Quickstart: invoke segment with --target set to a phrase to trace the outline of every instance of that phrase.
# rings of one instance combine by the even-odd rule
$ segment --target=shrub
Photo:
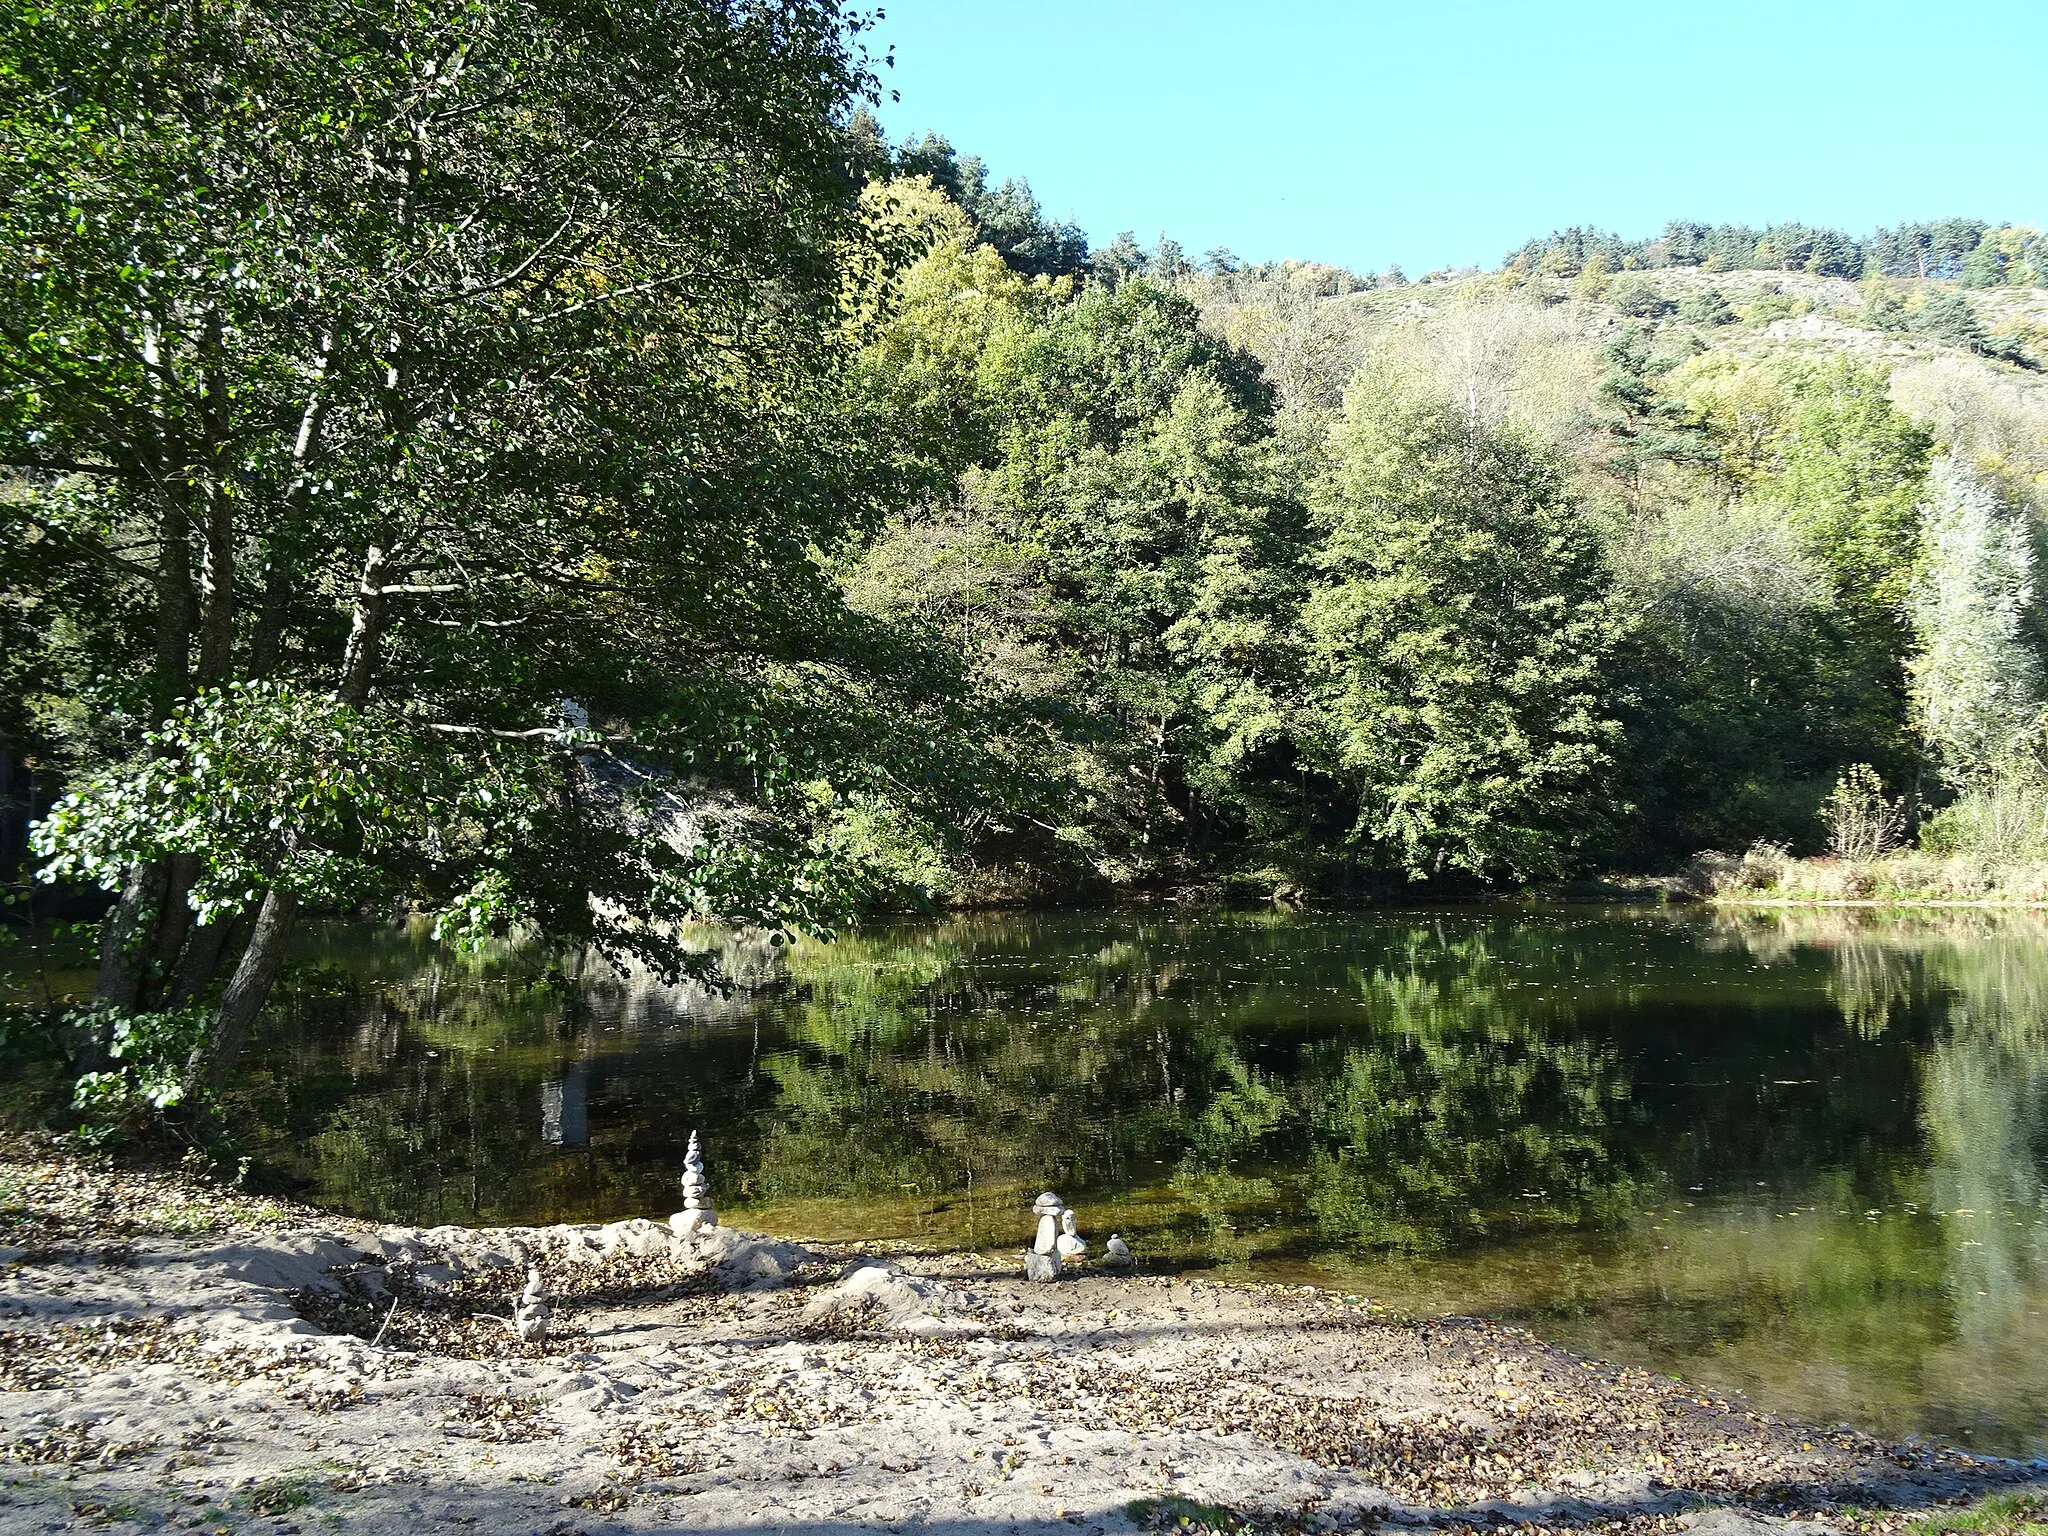
[[[1929,817],[1920,830],[1919,843],[1923,851],[1940,858],[1970,859],[1991,867],[2048,860],[2048,787],[2029,774],[2015,772],[1998,776],[1964,793],[1958,800]]]
[[[1759,841],[1738,857],[1716,852],[1704,852],[1695,857],[1687,872],[1688,884],[1703,895],[1728,895],[1775,890],[1783,884],[1796,862],[1785,845]]]
[[[1691,324],[1703,326],[1717,326],[1735,323],[1739,317],[1723,291],[1717,287],[1708,287],[1679,301],[1677,311],[1679,318]]]
[[[1774,283],[1764,289],[1747,306],[1746,317],[1751,325],[1762,327],[1776,320],[1806,312],[1800,301],[1785,293]]]
[[[185,1099],[184,1079],[187,1061],[208,1026],[209,1010],[203,1005],[168,1011],[126,1014],[107,1009],[73,1017],[70,1022],[90,1036],[97,1036],[107,1057],[119,1064],[110,1070],[86,1072],[76,1080],[72,1105],[85,1116],[81,1133],[88,1141],[105,1142],[135,1128]]]
[[[1882,780],[1869,764],[1854,764],[1845,770],[1821,808],[1821,815],[1828,832],[1831,851],[1844,861],[1859,862],[1879,859],[1899,846],[1905,823],[1904,800],[1889,800],[1884,796]]]
[[[1624,314],[1635,318],[1657,319],[1673,314],[1679,307],[1645,279],[1632,277],[1617,281],[1613,287],[1611,296],[1613,304]]]

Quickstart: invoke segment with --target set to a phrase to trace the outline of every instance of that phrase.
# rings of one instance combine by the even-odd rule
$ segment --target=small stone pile
[[[1060,1213],[1061,1232],[1056,1242],[1056,1250],[1064,1262],[1077,1264],[1087,1251],[1088,1245],[1077,1233],[1075,1213],[1070,1207]]]
[[[1076,1214],[1049,1190],[1038,1195],[1031,1212],[1037,1219],[1037,1229],[1031,1248],[1025,1253],[1025,1275],[1028,1280],[1044,1283],[1058,1280],[1067,1265],[1078,1265],[1088,1253],[1089,1245],[1078,1233]],[[1120,1235],[1112,1234],[1106,1245],[1104,1263],[1107,1269],[1126,1271],[1133,1267],[1132,1251]]]
[[[709,1206],[709,1191],[698,1133],[692,1130],[689,1138],[684,1161],[683,1183],[684,1209],[671,1217],[671,1225],[676,1234],[691,1235],[717,1226],[717,1212]]]
[[[1076,1233],[1074,1215],[1053,1192],[1040,1193],[1031,1210],[1038,1219],[1037,1230],[1031,1249],[1025,1254],[1025,1273],[1028,1280],[1045,1283],[1059,1280],[1066,1262],[1077,1261],[1086,1250],[1086,1244]]]
[[[512,1331],[522,1343],[544,1342],[548,1336],[551,1313],[551,1306],[538,1267],[529,1267],[525,1288],[515,1306],[511,1323]]]
[[[1028,1281],[1049,1282],[1059,1279],[1062,1269],[1062,1263],[1057,1251],[1057,1240],[1059,1233],[1059,1215],[1064,1207],[1058,1196],[1049,1191],[1040,1194],[1031,1210],[1038,1219],[1036,1236],[1025,1256],[1025,1273]]]

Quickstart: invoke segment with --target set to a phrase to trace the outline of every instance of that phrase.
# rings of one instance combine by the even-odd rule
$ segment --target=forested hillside
[[[847,560],[855,605],[954,648],[1044,800],[931,862],[952,891],[1190,885],[1393,894],[1420,880],[1529,881],[1592,868],[1669,868],[1703,848],[1824,847],[1823,803],[1850,767],[1869,765],[1896,813],[1971,848],[1987,806],[2033,829],[2000,856],[2044,853],[2036,792],[2041,624],[2033,552],[2048,493],[2048,246],[2035,230],[1956,219],[1851,237],[1795,225],[1757,231],[1674,223],[1661,240],[1631,242],[1578,229],[1527,244],[1495,270],[1366,276],[1310,262],[1244,266],[1222,250],[1193,262],[1168,238],[1145,250],[1128,234],[1089,256],[1012,180],[991,207],[982,167],[926,137],[871,165],[870,209],[926,231],[859,362],[924,458],[930,492]]]
[[[1100,249],[938,137],[885,145],[860,27],[828,5],[690,7],[688,27],[520,0],[394,9],[367,34],[358,8],[311,5],[266,18],[123,3],[9,8],[0,31],[1,210],[0,734],[20,876],[119,893],[100,967],[100,1003],[197,1028],[188,1081],[224,1071],[302,912],[413,907],[463,941],[525,923],[670,968],[696,965],[671,924],[698,916],[791,930],[890,905],[1139,895],[1394,897],[1671,865],[1707,848],[1820,847],[1844,793],[1946,850],[2008,859],[2046,852],[2038,539],[2048,494],[2048,252],[2035,229],[1955,219],[1872,234],[1677,224],[1652,241],[1575,230],[1530,242],[1496,270],[1366,276],[1309,262],[1254,266],[1123,236]]]

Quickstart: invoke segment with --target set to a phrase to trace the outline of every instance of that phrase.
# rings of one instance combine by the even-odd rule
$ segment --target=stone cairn
[[[1028,1280],[1043,1283],[1059,1280],[1066,1266],[1080,1264],[1090,1246],[1077,1232],[1075,1212],[1064,1204],[1056,1194],[1048,1191],[1040,1194],[1032,1207],[1032,1213],[1037,1219],[1037,1228],[1033,1243],[1025,1255],[1025,1275]],[[1131,1251],[1120,1235],[1112,1234],[1105,1248],[1105,1267],[1126,1271],[1133,1266]]]
[[[1058,1196],[1049,1191],[1040,1194],[1031,1209],[1038,1220],[1034,1242],[1025,1257],[1026,1279],[1036,1282],[1050,1282],[1058,1279],[1062,1271],[1062,1262],[1058,1247],[1060,1232],[1060,1216],[1064,1208]]]
[[[717,1213],[708,1203],[708,1187],[698,1133],[692,1130],[686,1149],[682,1182],[685,1209],[671,1218],[671,1226],[678,1234],[689,1235],[717,1226]]]
[[[516,1304],[511,1322],[512,1331],[522,1343],[544,1342],[548,1336],[552,1309],[538,1267],[530,1267],[525,1287]]]
[[[1075,1214],[1071,1208],[1065,1208],[1060,1214],[1060,1234],[1056,1241],[1056,1251],[1065,1263],[1078,1263],[1087,1252],[1088,1244],[1077,1234]]]

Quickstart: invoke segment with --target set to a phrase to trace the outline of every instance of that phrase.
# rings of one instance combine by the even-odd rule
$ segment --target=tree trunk
[[[154,593],[156,601],[154,701],[157,725],[189,692],[190,648],[194,616],[190,553],[190,519],[179,487],[169,470],[160,404],[162,346],[156,322],[145,323],[141,348],[150,373],[151,398],[158,403],[156,432],[147,455],[156,487],[157,547]],[[130,866],[114,905],[104,921],[95,997],[95,1005],[133,1013],[140,1005],[156,943],[170,872],[165,861]]]
[[[160,525],[160,546],[157,577],[156,703],[159,721],[190,694],[189,657],[195,609],[190,570],[190,520],[176,490],[163,492]]]
[[[366,704],[381,654],[381,638],[388,600],[382,590],[388,562],[384,549],[372,544],[367,551],[358,589],[338,695],[341,701],[359,710]]]
[[[194,854],[173,854],[168,861],[165,891],[156,920],[150,972],[144,983],[145,1002],[153,985],[158,996],[168,997],[170,990],[169,980],[176,974],[190,924],[189,892],[198,873],[198,859]]]
[[[220,915],[212,923],[193,925],[187,941],[174,992],[170,994],[173,1005],[182,1007],[198,1000],[209,988],[219,967],[231,933],[239,925],[246,925],[246,913],[239,917]]]
[[[327,407],[326,389],[333,347],[331,335],[324,335],[311,391],[303,411],[292,454],[294,477],[286,497],[285,517],[271,527],[266,544],[266,564],[264,588],[251,646],[248,676],[255,679],[265,678],[276,664],[290,604],[294,576],[291,539],[311,492],[312,467]]]
[[[186,1085],[188,1094],[202,1090],[217,1092],[225,1084],[279,972],[300,904],[298,896],[274,888],[264,896],[249,938],[215,1013],[209,1030],[187,1062]],[[382,547],[373,545],[368,549],[359,584],[337,697],[354,708],[363,707],[374,683],[388,601],[382,589],[389,561]]]
[[[251,645],[248,676],[254,679],[265,678],[277,664],[291,595],[293,572],[288,558],[279,544],[273,542],[269,551],[263,593]]]
[[[231,498],[223,469],[228,426],[224,414],[224,386],[218,369],[222,338],[219,317],[210,316],[200,331],[200,391],[205,442],[205,480],[202,501],[198,681],[203,685],[218,685],[229,675],[235,607],[235,544]]]
[[[297,896],[273,889],[263,900],[247,945],[217,1009],[210,1029],[189,1058],[185,1076],[188,1096],[198,1089],[218,1093],[224,1086],[281,967],[299,907]]]
[[[225,496],[218,489],[207,497],[200,581],[198,681],[203,684],[218,684],[226,678],[231,662],[234,613],[234,539]]]
[[[104,921],[95,999],[96,1006],[133,1013],[139,1004],[151,953],[150,935],[166,891],[169,869],[164,861],[130,865],[114,905]]]

